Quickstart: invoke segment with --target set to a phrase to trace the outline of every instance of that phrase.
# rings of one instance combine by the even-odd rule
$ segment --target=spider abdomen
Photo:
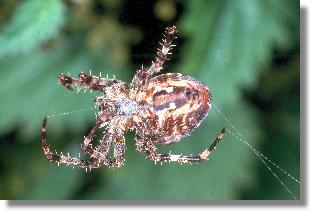
[[[170,73],[172,74],[166,74],[154,77],[149,82],[146,91],[145,103],[151,107],[154,121],[149,123],[149,128],[152,129],[150,133],[157,137],[157,143],[162,144],[168,144],[177,142],[187,135],[189,135],[192,130],[197,127],[208,113],[211,102],[211,95],[207,87],[202,83],[192,78],[192,77],[180,74]]]

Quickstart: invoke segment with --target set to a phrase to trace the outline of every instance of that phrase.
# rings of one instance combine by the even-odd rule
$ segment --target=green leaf
[[[65,14],[65,7],[61,0],[47,0],[43,1],[37,0],[26,0],[21,2],[7,26],[5,26],[0,35],[0,43],[1,49],[0,54],[0,58],[6,55],[26,54],[34,48],[48,41],[53,38],[59,33],[60,29],[64,22]]]

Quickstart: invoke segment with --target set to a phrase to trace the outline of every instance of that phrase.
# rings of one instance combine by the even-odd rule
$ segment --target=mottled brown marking
[[[145,103],[148,106],[154,108],[152,109],[154,119],[158,120],[156,129],[149,121],[147,127],[152,129],[148,133],[161,138],[156,143],[164,144],[173,143],[188,135],[193,129],[199,125],[199,124],[207,114],[210,107],[210,93],[204,84],[186,75],[170,73],[158,76],[151,79],[146,90]],[[167,92],[169,91],[168,87],[172,88],[172,92]],[[176,107],[170,107],[173,103]]]

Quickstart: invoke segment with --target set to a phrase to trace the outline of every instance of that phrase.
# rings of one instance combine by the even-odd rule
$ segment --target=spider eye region
[[[208,113],[211,106],[211,94],[207,87],[202,83],[192,78],[192,77],[180,74],[164,74],[153,78],[148,85],[146,101],[153,108],[157,122],[158,132],[161,132],[163,139],[159,143],[166,144],[176,142],[188,135],[192,130],[198,126]]]

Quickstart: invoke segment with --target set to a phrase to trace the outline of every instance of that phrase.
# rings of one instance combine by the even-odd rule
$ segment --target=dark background
[[[156,1],[86,0],[36,0],[20,1],[0,1],[0,186],[0,199],[116,199],[206,200],[269,199],[294,199],[252,151],[242,141],[246,141],[296,178],[300,179],[300,49],[299,45],[300,27],[299,1],[287,0],[216,0],[182,1],[160,0]],[[223,126],[230,129],[208,162],[199,165],[157,164],[146,159],[144,154],[136,152],[132,132],[126,134],[127,149],[125,166],[114,170],[104,167],[87,173],[81,169],[62,166],[48,162],[43,155],[40,146],[40,127],[44,116],[64,113],[93,107],[92,100],[96,93],[71,92],[57,84],[57,75],[63,72],[75,76],[81,71],[91,71],[95,75],[106,75],[130,82],[137,68],[143,65],[148,66],[153,59],[164,28],[175,24],[179,31],[171,60],[166,63],[164,72],[177,72],[190,75],[204,82],[213,93],[213,106],[205,121],[191,136],[176,144],[160,148],[161,152],[196,154],[212,142]],[[59,152],[69,152],[73,155],[78,155],[80,143],[94,124],[94,110],[86,110],[68,115],[51,117],[47,130],[49,143]],[[288,177],[275,167],[268,163],[295,196],[300,199],[300,185]],[[241,141],[234,134],[238,132],[244,137]]]

